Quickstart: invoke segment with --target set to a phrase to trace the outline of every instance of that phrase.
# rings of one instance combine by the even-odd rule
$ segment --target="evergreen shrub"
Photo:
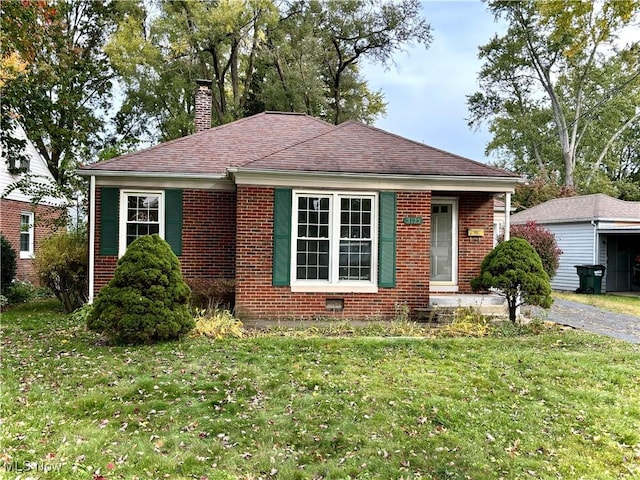
[[[88,317],[87,324],[90,329],[104,334],[118,343],[140,344],[176,339],[186,334],[194,327],[195,323],[189,308],[190,289],[183,279],[178,258],[172,252],[169,245],[156,234],[140,237],[130,244],[125,253],[118,262],[113,278],[100,292]]]
[[[535,250],[526,240],[519,238],[513,238],[499,244],[486,256],[481,265],[481,274],[472,280],[471,285],[474,291],[493,289],[507,300],[510,320],[515,324],[517,308],[522,305],[538,305],[544,308],[549,308],[552,304],[550,280],[543,268],[541,259]]]
[[[8,292],[16,275],[17,268],[16,257],[16,251],[4,235],[0,234],[0,293],[5,296]]]
[[[24,281],[14,280],[7,292],[6,297],[9,305],[14,305],[31,302],[36,296],[36,290],[32,283],[28,281]]]

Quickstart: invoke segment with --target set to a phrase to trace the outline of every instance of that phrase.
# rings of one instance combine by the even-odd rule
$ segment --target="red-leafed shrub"
[[[527,240],[533,247],[541,258],[544,270],[548,275],[552,279],[558,269],[560,256],[563,252],[558,246],[554,234],[538,224],[534,221],[530,221],[523,225],[512,225],[510,231],[512,238],[521,238]]]

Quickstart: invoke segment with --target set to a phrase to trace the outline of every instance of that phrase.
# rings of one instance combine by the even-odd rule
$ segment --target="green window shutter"
[[[178,256],[182,254],[182,235],[183,213],[183,191],[180,189],[169,189],[165,191],[165,239],[169,244],[174,254]]]
[[[100,204],[100,255],[118,255],[118,222],[119,200],[119,189],[111,187],[101,187]]]
[[[396,286],[396,210],[397,196],[395,192],[381,192],[379,196],[379,257],[379,269],[378,286],[384,288],[392,288]]]
[[[272,283],[275,286],[286,286],[290,284],[291,254],[291,227],[292,205],[292,193],[291,189],[275,189],[274,200],[274,221]]]

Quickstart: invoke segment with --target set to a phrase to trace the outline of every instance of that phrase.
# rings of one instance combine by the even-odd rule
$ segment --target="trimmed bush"
[[[17,269],[16,256],[16,251],[10,243],[5,237],[6,236],[0,234],[0,292],[2,295],[6,295],[15,277]]]
[[[156,234],[140,237],[133,242],[118,262],[113,278],[100,292],[89,315],[87,324],[90,329],[105,334],[117,343],[139,344],[176,339],[186,334],[194,327],[195,323],[189,308],[190,289],[183,279],[178,258],[172,252],[169,245]]]
[[[508,307],[510,320],[515,324],[517,307],[524,304],[541,306],[548,309],[552,303],[550,282],[547,274],[544,270],[539,256],[535,250],[526,240],[519,238],[513,238],[499,244],[486,256],[481,265],[481,274],[471,281],[473,291],[495,289],[498,294],[506,298]]]
[[[36,296],[36,290],[32,283],[28,281],[24,281],[14,280],[7,292],[6,296],[9,305],[14,305],[31,302]]]
[[[34,266],[42,284],[50,289],[60,301],[65,312],[70,313],[80,307],[87,301],[88,245],[86,229],[82,228],[74,231],[60,231],[42,242],[39,247],[34,260]]]
[[[225,279],[219,278],[215,279],[205,278],[195,278],[187,281],[192,293],[191,302],[194,307],[209,310],[214,310],[219,307],[223,306],[232,311],[234,306],[235,298],[235,281],[232,279]]]

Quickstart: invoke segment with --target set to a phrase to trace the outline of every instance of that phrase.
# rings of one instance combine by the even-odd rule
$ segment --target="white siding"
[[[45,161],[34,146],[28,139],[25,148],[25,153],[30,159],[29,169],[31,174],[36,182],[46,185],[54,185],[55,181],[47,166]],[[29,203],[31,202],[31,198],[20,190],[13,190],[8,195],[4,196],[8,187],[20,179],[21,174],[12,174],[8,171],[8,167],[4,157],[4,152],[0,151],[0,196],[7,199]],[[52,205],[61,205],[61,200],[47,196],[42,199],[41,204]],[[16,134],[18,138],[27,139],[22,127],[16,126]]]
[[[557,224],[543,225],[556,236],[556,240],[559,247],[563,252],[560,258],[560,264],[556,274],[551,282],[552,288],[556,290],[564,290],[571,291],[576,290],[579,286],[579,279],[575,265],[594,264],[594,237],[595,233],[594,228],[590,223],[561,224]]]

